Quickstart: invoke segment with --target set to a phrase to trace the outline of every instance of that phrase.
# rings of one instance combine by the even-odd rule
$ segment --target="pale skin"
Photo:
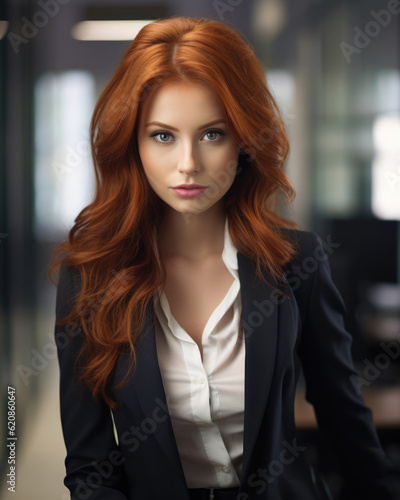
[[[158,234],[161,252],[165,262],[167,275],[164,291],[175,319],[197,344],[202,355],[202,334],[209,317],[225,296],[234,280],[222,259],[224,236],[225,214],[221,200],[234,181],[238,159],[239,147],[234,140],[224,119],[223,107],[215,91],[209,87],[189,81],[168,83],[158,88],[144,101],[138,125],[138,138],[139,152],[145,174],[151,187],[166,204],[166,209]],[[194,184],[208,187],[203,193],[193,198],[183,198],[170,189],[183,184]]]

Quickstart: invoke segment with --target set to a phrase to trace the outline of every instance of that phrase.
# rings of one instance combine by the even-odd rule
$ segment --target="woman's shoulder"
[[[305,293],[309,292],[314,281],[319,277],[323,276],[330,279],[330,270],[329,259],[336,250],[341,245],[333,240],[329,234],[324,240],[316,232],[297,229],[285,229],[282,230],[282,235],[293,244],[295,254],[289,262],[285,266],[285,276],[290,285],[296,290],[298,289]]]
[[[293,243],[297,253],[297,259],[303,257],[313,255],[320,259],[323,254],[327,258],[331,255],[340,247],[340,243],[333,241],[331,235],[327,235],[325,239],[315,232],[306,230],[287,228],[281,228],[280,230],[283,236]]]
[[[322,247],[323,251],[323,243],[321,239],[318,234],[312,231],[299,229],[287,228],[281,228],[280,231],[284,238],[292,244],[296,252],[295,256],[291,262],[294,263],[296,260],[303,259],[308,256],[311,256]]]

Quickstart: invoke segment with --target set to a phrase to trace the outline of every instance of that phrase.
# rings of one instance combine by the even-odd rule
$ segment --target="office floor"
[[[39,400],[29,418],[29,422],[18,436],[18,450],[16,468],[16,493],[7,491],[7,484],[2,484],[0,494],[1,500],[70,500],[69,490],[63,485],[65,449],[60,422],[58,391],[59,378],[58,367],[55,362],[51,373],[47,372],[42,384]]]

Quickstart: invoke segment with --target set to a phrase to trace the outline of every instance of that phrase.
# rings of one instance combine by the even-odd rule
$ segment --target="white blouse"
[[[222,258],[227,268],[235,279],[226,295],[211,315],[203,330],[202,337],[203,361],[197,344],[179,324],[172,315],[166,295],[159,289],[154,298],[156,321],[155,325],[157,354],[169,411],[178,448],[188,488],[214,487],[218,488],[238,486],[241,473],[243,448],[245,346],[241,317],[241,302],[236,249],[231,241],[226,217]]]

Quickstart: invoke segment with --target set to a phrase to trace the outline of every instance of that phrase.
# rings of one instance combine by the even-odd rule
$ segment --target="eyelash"
[[[172,141],[160,141],[156,139],[157,136],[162,134],[166,134],[172,137],[174,136],[170,132],[161,130],[162,131],[157,131],[153,132],[150,136],[154,141],[160,144],[168,144]],[[223,136],[227,135],[226,134],[225,132],[219,129],[210,129],[203,134],[206,135],[210,133],[217,133],[222,137],[220,138],[221,139],[205,141],[208,142],[213,142],[213,143],[221,141]]]

